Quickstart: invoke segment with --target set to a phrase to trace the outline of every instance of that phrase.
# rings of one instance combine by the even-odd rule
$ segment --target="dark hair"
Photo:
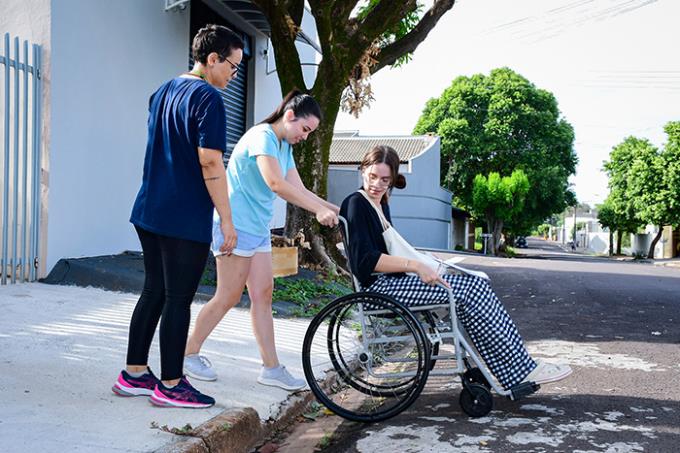
[[[219,56],[221,62],[230,55],[234,49],[244,49],[244,42],[238,35],[228,28],[224,26],[212,24],[209,24],[199,30],[195,36],[192,43],[192,57],[195,62],[199,62],[203,64],[207,64],[207,58],[210,53],[216,52]]]
[[[391,175],[391,180],[392,182],[387,193],[383,197],[383,202],[386,202],[393,188],[402,189],[406,187],[406,179],[399,171],[400,159],[397,153],[392,147],[385,145],[376,146],[364,156],[359,168],[362,172],[366,168],[376,164],[384,163],[389,167]]]
[[[322,117],[321,109],[317,101],[311,96],[302,92],[297,89],[293,89],[286,95],[276,110],[263,120],[260,124],[265,123],[272,124],[279,120],[287,110],[292,110],[296,117],[305,117],[313,116],[317,118],[321,121]]]

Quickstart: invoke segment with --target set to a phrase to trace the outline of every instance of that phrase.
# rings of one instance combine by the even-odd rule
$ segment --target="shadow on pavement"
[[[407,411],[385,422],[372,425],[364,425],[345,421],[340,425],[336,441],[323,452],[368,451],[363,445],[382,445],[385,451],[389,451],[391,442],[403,449],[413,446],[428,446],[434,451],[453,451],[452,447],[467,447],[466,451],[492,452],[601,451],[675,451],[680,432],[680,403],[673,401],[625,396],[584,394],[562,395],[538,393],[516,403],[496,396],[494,409],[489,416],[475,419],[463,414],[458,404],[458,387],[448,390],[436,389],[428,384],[428,388]]]

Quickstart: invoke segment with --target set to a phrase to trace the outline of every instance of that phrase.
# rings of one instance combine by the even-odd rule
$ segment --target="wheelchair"
[[[456,316],[455,299],[452,290],[448,289],[449,303],[408,307],[388,295],[361,291],[358,280],[352,275],[355,292],[334,300],[322,309],[312,320],[305,335],[302,355],[305,378],[316,399],[334,413],[348,420],[360,422],[377,422],[387,420],[405,410],[418,398],[430,376],[460,376],[462,385],[459,397],[460,408],[470,417],[483,417],[493,409],[493,391],[502,396],[515,400],[533,393],[541,387],[535,382],[523,382],[505,390],[488,370]],[[344,249],[347,255],[349,238],[346,220],[340,216]],[[455,266],[449,270],[465,273],[474,273],[459,266]]]

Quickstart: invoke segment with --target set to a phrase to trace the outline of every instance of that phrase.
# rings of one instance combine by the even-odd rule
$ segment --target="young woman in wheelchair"
[[[395,150],[387,146],[376,146],[365,155],[360,167],[363,182],[360,190],[348,196],[342,203],[340,215],[347,220],[349,241],[348,250],[350,269],[359,282],[363,290],[388,295],[407,306],[426,305],[449,302],[448,292],[444,287],[451,288],[456,299],[456,314],[489,369],[503,387],[508,389],[520,383],[533,381],[538,384],[561,380],[572,372],[569,366],[537,361],[531,358],[513,321],[485,279],[470,275],[442,275],[425,263],[414,259],[389,254],[383,235],[383,219],[391,224],[389,196],[393,188],[401,189],[406,186],[405,177],[398,173],[400,160]]]

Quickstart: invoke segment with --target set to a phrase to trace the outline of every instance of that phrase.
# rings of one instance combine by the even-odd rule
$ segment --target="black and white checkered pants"
[[[456,314],[489,369],[503,387],[507,389],[520,382],[535,368],[536,364],[525,349],[522,339],[514,323],[486,280],[471,275],[444,275],[443,278],[451,285],[456,301]],[[435,304],[449,304],[448,292],[443,287],[426,285],[418,276],[398,276],[383,274],[366,290],[388,295],[407,306],[412,306]]]

